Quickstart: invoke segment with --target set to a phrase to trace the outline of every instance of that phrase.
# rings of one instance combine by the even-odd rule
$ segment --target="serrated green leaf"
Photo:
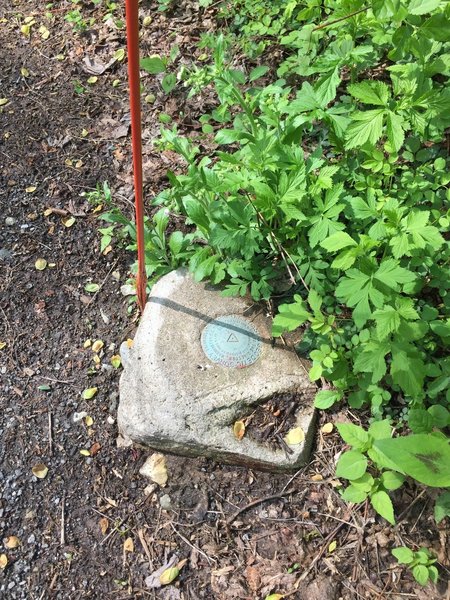
[[[382,491],[378,491],[370,496],[370,501],[375,511],[379,514],[390,523],[393,525],[395,524],[394,512],[392,502],[389,496],[386,492]]]
[[[380,340],[386,339],[390,334],[395,333],[399,329],[400,325],[400,317],[394,307],[389,306],[385,306],[385,308],[375,311],[372,316],[376,320],[376,325],[377,335]]]
[[[252,82],[258,79],[264,75],[269,71],[269,67],[267,66],[261,65],[257,67],[256,67],[250,71],[249,77],[249,81]]]
[[[367,449],[370,442],[369,434],[361,427],[354,424],[348,423],[339,423],[336,425],[340,434],[344,441],[355,449],[364,451]]]
[[[386,126],[387,136],[391,145],[394,150],[398,152],[401,148],[404,142],[405,136],[403,127],[404,123],[403,118],[391,111],[388,110],[386,118]]]
[[[433,11],[441,4],[441,0],[410,0],[410,1],[407,7],[410,14],[417,15],[422,15]]]
[[[432,16],[428,19],[421,25],[420,30],[427,38],[441,42],[446,42],[450,41],[450,22],[448,18],[443,13],[439,13]]]
[[[352,237],[342,230],[333,234],[321,242],[320,245],[327,250],[331,252],[337,251],[349,246],[357,246],[357,242],[354,241]]]
[[[371,340],[362,347],[359,351],[354,362],[354,369],[356,373],[362,372],[372,374],[371,378],[372,384],[380,381],[385,374],[387,369],[386,365],[385,356],[390,352],[390,344],[387,342],[380,342],[375,340]]]
[[[299,296],[297,300],[294,304],[284,304],[279,307],[279,312],[274,318],[272,326],[272,336],[277,337],[288,331],[292,331],[301,325],[312,316],[306,308],[302,300]]]
[[[414,433],[427,433],[431,431],[434,423],[432,415],[424,409],[410,409],[408,415],[408,424],[411,429]]]
[[[342,399],[342,393],[336,390],[321,390],[316,394],[314,402],[314,407],[320,409],[325,410],[329,408]]]
[[[386,106],[390,95],[388,86],[384,83],[379,81],[374,82],[365,81],[355,84],[351,84],[347,86],[347,89],[352,96],[358,100],[366,104],[370,104],[380,106]]]
[[[385,419],[380,421],[375,421],[369,426],[368,433],[375,439],[381,439],[390,438],[392,434],[392,428],[389,420]]]
[[[391,349],[392,357],[390,373],[394,382],[401,387],[405,393],[413,397],[418,396],[423,390],[423,384],[426,373],[425,364],[420,356],[420,354],[412,344],[406,343],[396,343],[392,344]]]
[[[367,458],[361,453],[355,450],[351,450],[342,454],[336,466],[336,476],[351,480],[358,479],[366,472],[367,466]]]
[[[146,71],[151,74],[159,74],[165,72],[166,68],[164,61],[158,56],[153,56],[149,57],[140,59],[140,68]]]
[[[336,97],[336,91],[341,79],[338,66],[320,77],[314,87],[314,93],[322,108],[331,102]]]
[[[376,109],[362,112],[358,111],[352,114],[352,122],[347,129],[346,136],[346,148],[349,149],[360,147],[368,142],[374,146],[382,136],[383,121],[384,109]]]

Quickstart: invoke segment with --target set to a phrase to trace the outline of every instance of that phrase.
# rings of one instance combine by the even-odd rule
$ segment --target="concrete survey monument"
[[[276,471],[291,470],[307,463],[314,434],[315,413],[312,404],[315,387],[307,378],[308,365],[300,360],[292,347],[273,342],[270,332],[272,320],[265,314],[264,307],[242,298],[222,297],[219,289],[203,282],[197,283],[188,271],[180,269],[163,277],[153,288],[136,334],[132,348],[123,345],[121,350],[124,369],[120,383],[118,422],[121,435],[137,443],[168,452],[184,455],[210,457],[220,461]],[[233,425],[276,394],[292,393],[299,400],[295,415],[295,427],[301,427],[306,436],[304,441],[288,447],[276,449],[247,435],[238,440],[233,431]]]

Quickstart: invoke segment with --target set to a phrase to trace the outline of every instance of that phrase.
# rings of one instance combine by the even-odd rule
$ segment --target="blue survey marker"
[[[241,368],[249,366],[256,362],[261,353],[262,347],[262,341],[257,329],[246,319],[236,315],[226,315],[213,320],[204,328],[201,338],[201,344],[204,352],[211,361],[230,368]]]

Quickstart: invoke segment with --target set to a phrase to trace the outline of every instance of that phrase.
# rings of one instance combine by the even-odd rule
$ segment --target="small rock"
[[[10,216],[5,218],[5,224],[8,226],[12,226],[16,223],[16,219]]]
[[[168,511],[172,509],[171,499],[169,495],[165,494],[160,497],[159,502],[162,509]]]
[[[8,261],[12,260],[13,256],[13,254],[6,248],[0,248],[0,260],[4,261]]]
[[[143,465],[139,471],[140,474],[151,479],[156,483],[163,487],[166,485],[168,477],[167,469],[164,455],[159,453],[155,453],[148,457]]]
[[[35,536],[36,535],[32,534],[28,537],[27,542],[29,544],[34,544],[36,540]]]
[[[84,411],[80,412],[75,412],[73,416],[73,420],[75,423],[80,421],[87,416],[88,416],[88,413]]]
[[[144,495],[147,496],[152,495],[150,494],[154,493],[157,488],[157,484],[150,484],[144,488]]]

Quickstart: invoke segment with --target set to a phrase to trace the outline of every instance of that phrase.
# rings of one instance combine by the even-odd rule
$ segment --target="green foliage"
[[[165,73],[165,74],[161,82],[161,86],[166,94],[168,94],[173,91],[177,84],[177,76],[175,72],[170,71],[170,67],[174,64],[179,53],[179,49],[176,45],[171,48],[170,54],[166,57],[162,57],[159,55],[153,55],[140,59],[140,68],[153,75]]]
[[[450,248],[449,173],[443,134],[450,123],[450,95],[447,84],[450,68],[450,5],[433,0],[385,1],[338,0],[294,2],[242,0],[231,3],[235,35],[203,36],[200,45],[210,62],[184,67],[177,73],[191,98],[208,86],[217,93],[217,105],[198,119],[203,131],[183,137],[175,127],[162,129],[157,147],[177,153],[186,162],[183,173],[168,172],[169,186],[155,198],[154,205],[165,207],[146,223],[147,267],[151,281],[180,264],[188,265],[197,282],[206,278],[223,287],[223,295],[251,295],[254,300],[282,298],[272,326],[274,337],[302,326],[304,334],[298,351],[312,361],[309,378],[320,383],[314,406],[325,410],[345,398],[353,409],[368,406],[374,419],[369,429],[339,427],[344,440],[353,447],[338,460],[337,475],[351,482],[343,497],[356,503],[368,498],[376,511],[392,523],[395,517],[390,494],[408,475],[429,486],[450,487],[446,430],[449,426],[450,366],[447,349],[450,338]],[[233,44],[237,36],[242,48],[254,59],[267,49],[273,37],[285,50],[275,78],[264,64],[243,70],[233,63]],[[153,73],[166,73],[170,59],[153,56],[143,60],[142,67]],[[193,232],[166,236],[167,210]],[[391,427],[385,417],[410,428],[412,435],[391,439]],[[437,506],[437,519],[448,515],[448,498],[443,494]],[[134,228],[110,214],[107,220],[127,226],[133,239]]]
[[[389,420],[374,421],[366,432],[362,427],[352,424],[338,424],[337,428],[342,438],[352,449],[343,453],[339,458],[336,468],[336,476],[349,480],[351,484],[341,493],[344,499],[351,502],[361,502],[369,498],[373,508],[391,524],[395,523],[393,504],[388,493],[402,486],[406,474],[426,485],[433,487],[450,487],[450,448],[445,438],[440,435],[430,435],[422,434],[393,438]],[[435,513],[437,522],[445,517],[449,510],[449,496],[445,492],[436,503]],[[369,465],[379,473],[375,478],[368,470]]]
[[[434,565],[437,560],[427,548],[421,548],[417,551],[414,551],[407,547],[403,546],[392,549],[392,553],[399,563],[405,565],[410,569],[415,580],[421,585],[426,586],[429,580],[434,583],[438,582],[439,574],[437,569]]]

